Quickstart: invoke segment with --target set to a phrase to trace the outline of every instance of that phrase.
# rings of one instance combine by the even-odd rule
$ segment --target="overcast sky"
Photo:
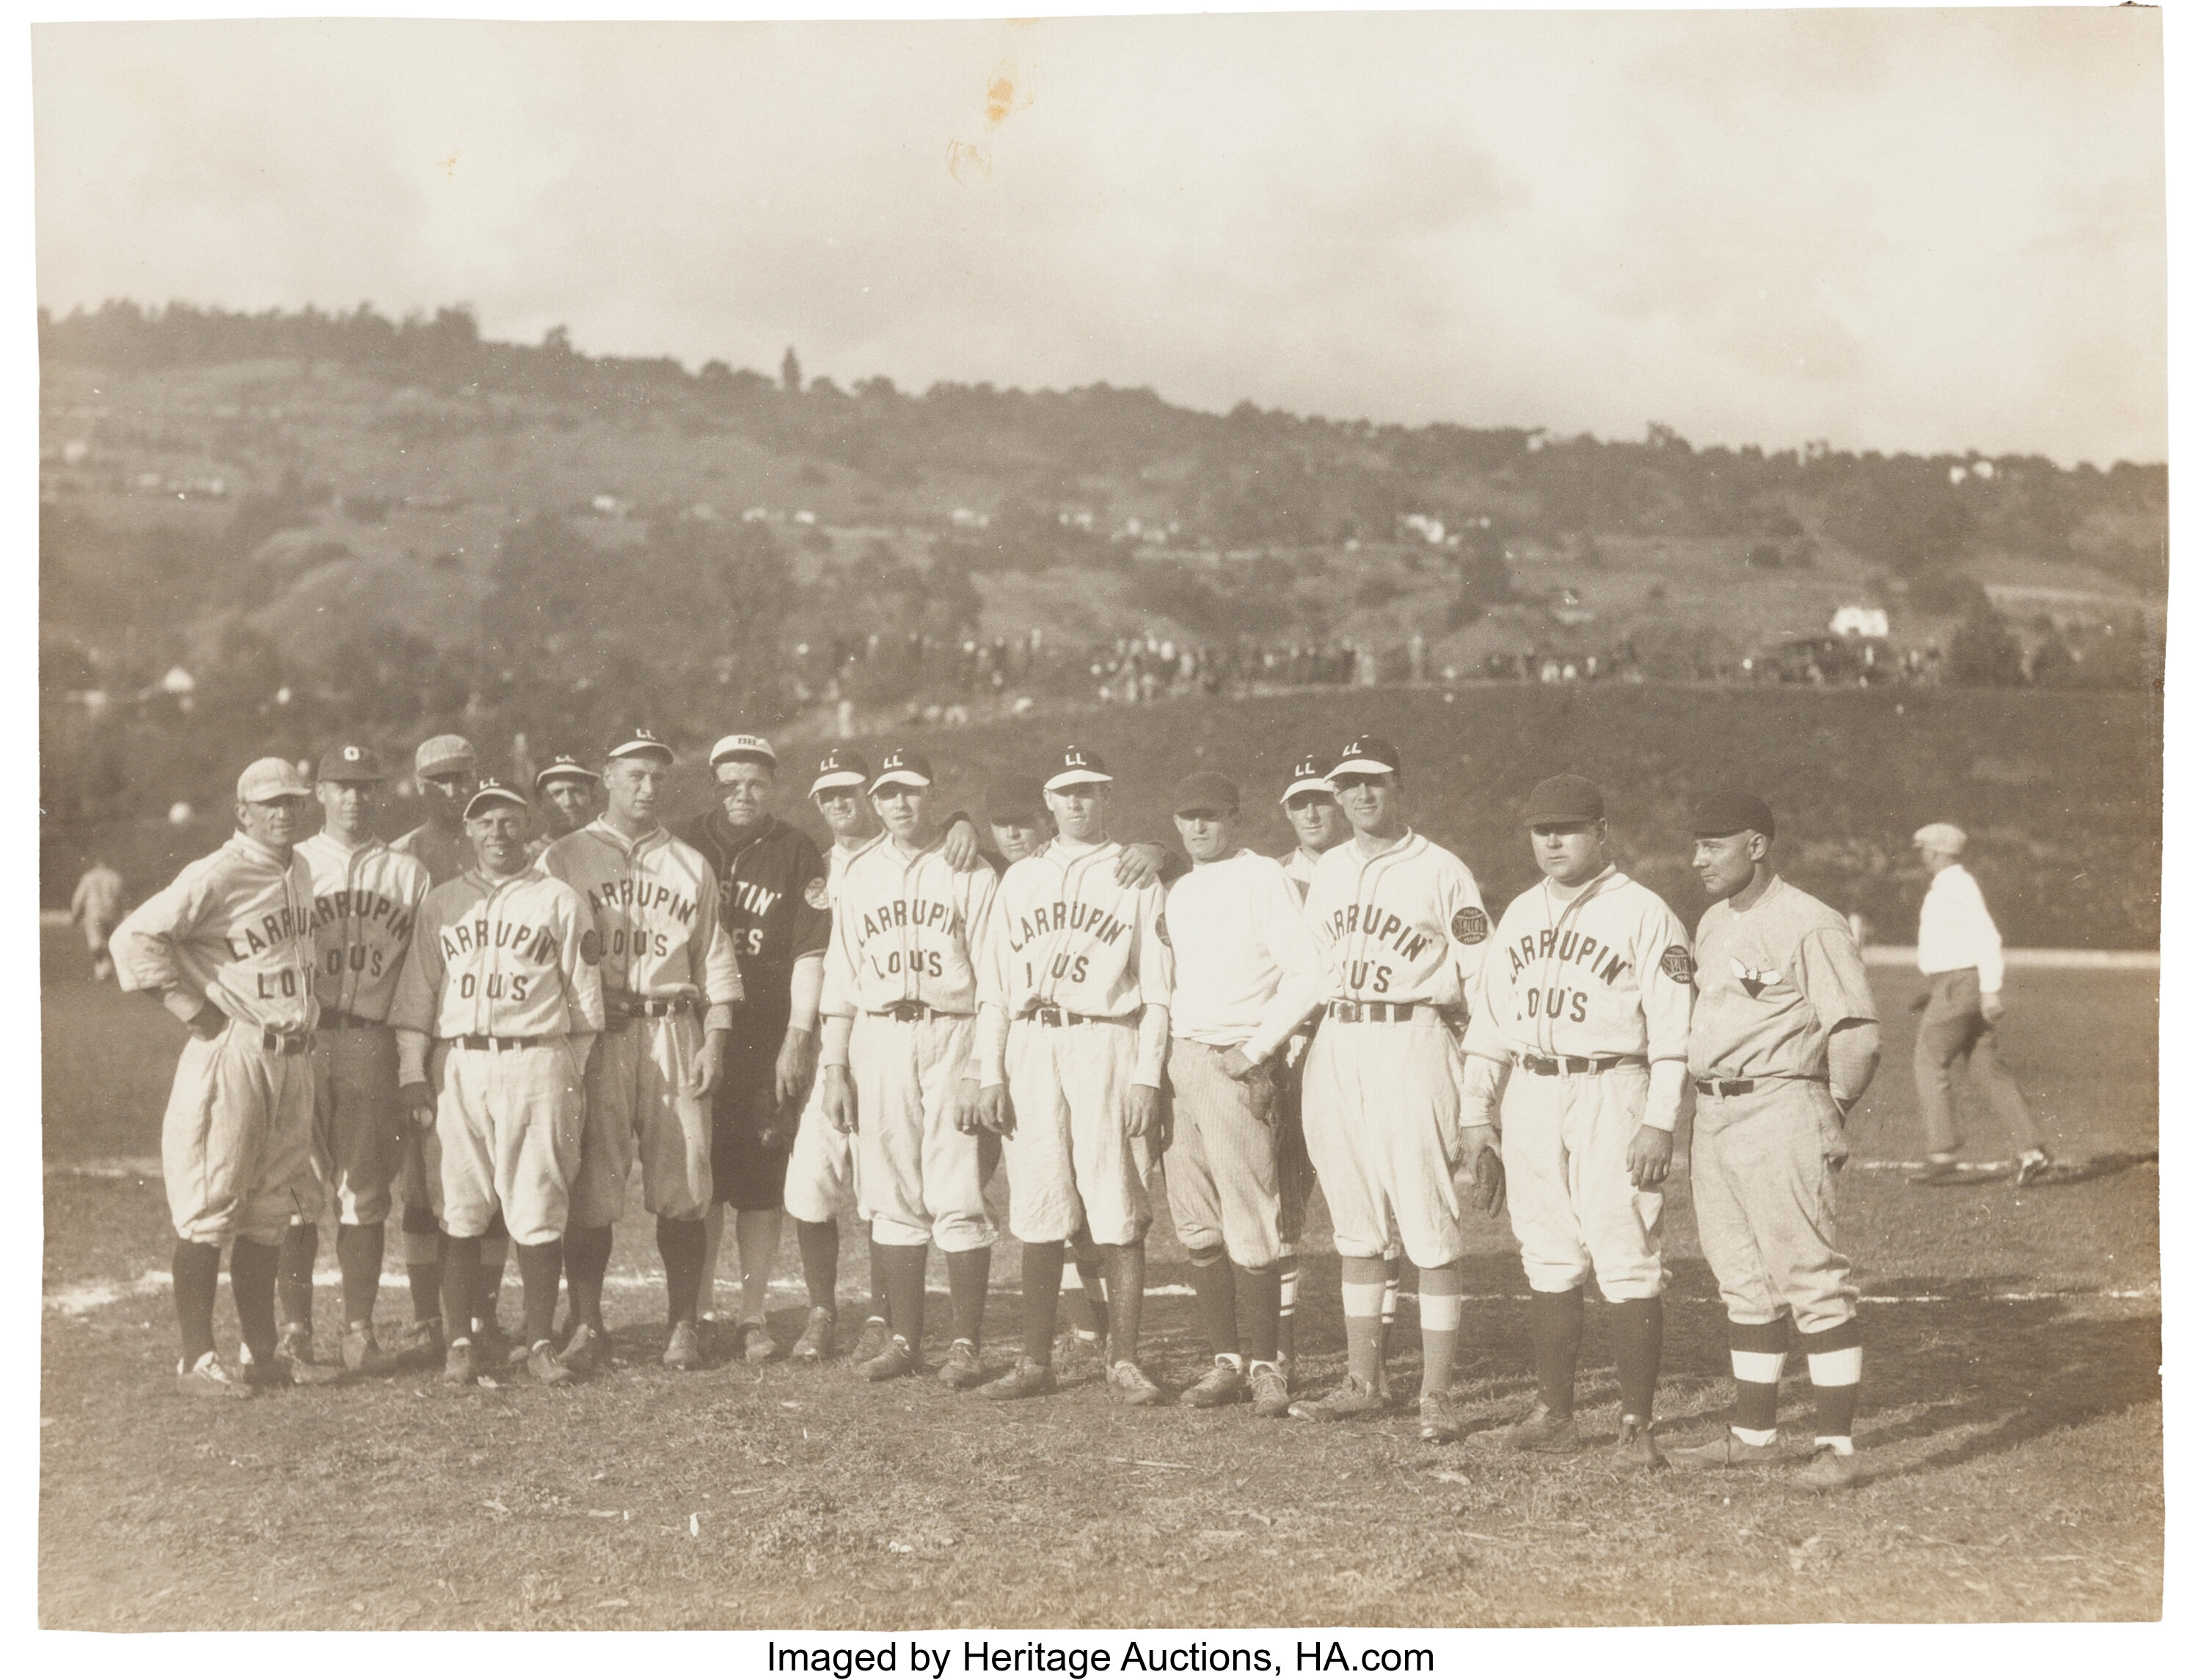
[[[531,340],[563,323],[579,349],[775,368],[791,342],[813,374],[1025,385],[1149,385],[1179,402],[1636,437],[1655,419],[1697,442],[2041,453],[2063,460],[2163,459],[2167,451],[2163,97],[2158,14],[2127,10],[1214,17],[1024,23],[596,26],[331,22],[54,26],[33,34],[39,301],[58,311],[115,296],[249,308],[373,304],[392,314],[469,302],[490,336]]]

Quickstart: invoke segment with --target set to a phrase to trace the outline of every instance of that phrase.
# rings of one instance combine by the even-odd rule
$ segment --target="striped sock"
[[[1862,1370],[1862,1340],[1860,1322],[1853,1316],[1838,1325],[1800,1334],[1799,1340],[1806,1354],[1814,1393],[1817,1440],[1834,1445],[1838,1454],[1850,1451],[1853,1422]]]
[[[1776,1435],[1778,1389],[1789,1340],[1787,1319],[1781,1318],[1766,1324],[1729,1323],[1730,1361],[1737,1393],[1731,1424],[1737,1436],[1754,1445],[1770,1445]]]
[[[1299,1258],[1295,1255],[1286,1255],[1280,1260],[1277,1278],[1278,1301],[1277,1309],[1277,1358],[1288,1366],[1293,1362],[1295,1352],[1295,1306],[1300,1275]]]

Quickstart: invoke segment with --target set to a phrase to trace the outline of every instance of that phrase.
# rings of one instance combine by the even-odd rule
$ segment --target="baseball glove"
[[[1486,1148],[1478,1154],[1474,1165],[1470,1201],[1477,1211],[1488,1217],[1496,1218],[1504,1211],[1505,1204],[1505,1178],[1504,1166],[1499,1151]]]

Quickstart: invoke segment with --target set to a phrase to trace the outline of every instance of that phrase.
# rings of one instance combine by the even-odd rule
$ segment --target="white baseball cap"
[[[271,756],[255,761],[242,772],[237,785],[237,800],[243,803],[258,803],[288,798],[309,798],[313,791],[289,760]]]
[[[1043,783],[1046,791],[1058,791],[1074,785],[1112,783],[1114,778],[1108,772],[1102,757],[1096,752],[1071,744],[1065,749],[1059,768]]]
[[[1921,826],[1914,834],[1911,843],[1916,848],[1926,848],[1952,855],[1962,855],[1969,838],[1965,831],[1953,824],[1937,822]]]
[[[1294,761],[1291,772],[1291,778],[1279,800],[1279,803],[1287,803],[1302,792],[1319,792],[1335,796],[1335,789],[1328,778],[1323,756],[1309,753]]]
[[[723,736],[713,745],[708,761],[713,767],[730,760],[746,759],[759,761],[776,769],[778,761],[776,754],[766,738],[756,734],[737,732]]]

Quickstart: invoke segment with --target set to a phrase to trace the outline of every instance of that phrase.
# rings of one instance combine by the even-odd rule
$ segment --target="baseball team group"
[[[1098,753],[1070,745],[1041,774],[989,786],[978,818],[948,809],[922,751],[827,752],[807,786],[831,851],[778,813],[783,764],[764,737],[730,733],[710,753],[718,803],[672,829],[661,812],[675,752],[637,727],[590,764],[561,756],[519,788],[485,777],[463,737],[427,740],[413,761],[430,820],[395,841],[375,833],[387,775],[375,748],[345,742],[303,767],[262,758],[238,781],[235,835],[115,924],[104,946],[124,990],[152,993],[189,1028],[162,1125],[183,1392],[225,1398],[440,1365],[446,1382],[571,1383],[614,1359],[602,1301],[613,1236],[637,1163],[667,1291],[664,1365],[843,1360],[873,1383],[935,1373],[980,1401],[1024,1401],[1084,1377],[1129,1407],[1169,1398],[1139,1359],[1147,1239],[1160,1175],[1212,1362],[1177,1402],[1318,1423],[1382,1413],[1402,1258],[1416,1268],[1423,1440],[1452,1442],[1466,1214],[1509,1215],[1527,1278],[1537,1400],[1508,1438],[1528,1452],[1582,1451],[1574,1395],[1589,1283],[1601,1295],[1623,1405],[1613,1460],[1626,1468],[1766,1466],[1822,1492],[1852,1485],[1862,1342],[1852,1269],[1835,1237],[1846,1120],[1879,1062],[1878,1013],[1849,922],[1776,872],[1774,812],[1739,789],[1699,798],[1687,838],[1711,904],[1695,931],[1611,861],[1601,790],[1573,774],[1543,780],[1519,814],[1541,881],[1493,917],[1464,862],[1411,826],[1409,766],[1376,735],[1298,761],[1280,797],[1299,845],[1281,861],[1249,849],[1241,788],[1203,770],[1174,790],[1175,849],[1111,833],[1111,774]],[[1967,1054],[2021,1143],[2020,1184],[2047,1163],[2028,1110],[1992,1057],[2001,960],[1957,829],[1921,830],[1941,930],[1921,1054],[1940,1058],[1929,1183],[1957,1171],[1946,1069]],[[1729,1425],[1707,1442],[1662,1446],[1652,1427],[1664,1328],[1664,1198],[1676,1126],[1694,1104],[1689,1170],[1699,1244],[1723,1299],[1736,1398]],[[1347,1373],[1331,1393],[1293,1395],[1303,1216],[1318,1181],[1341,1262]],[[1018,1354],[989,1369],[982,1335],[998,1227],[986,1193],[998,1171],[1018,1254]],[[766,1324],[766,1291],[786,1218],[794,1219],[809,1314],[791,1348]],[[838,1281],[841,1217],[851,1203],[870,1230],[868,1316],[844,1348]],[[412,1323],[385,1348],[373,1323],[393,1213],[412,1298]],[[1778,1439],[1777,1389],[1792,1347],[1804,1353],[1817,1415],[1809,1446]],[[334,1204],[342,1334],[318,1345],[312,1315],[319,1231]],[[225,1245],[243,1348],[233,1363],[217,1352],[213,1317]],[[927,1271],[935,1248],[946,1271],[948,1346],[927,1358]],[[718,1313],[719,1248],[731,1226],[739,1307]],[[508,1256],[520,1277],[522,1330],[500,1328]]]

